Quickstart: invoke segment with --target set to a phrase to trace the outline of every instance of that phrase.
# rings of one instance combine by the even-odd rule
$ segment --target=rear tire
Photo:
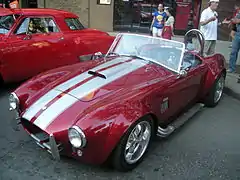
[[[141,163],[145,156],[148,150],[152,140],[154,136],[155,129],[154,128],[154,123],[151,117],[147,116],[139,120],[130,127],[127,132],[123,136],[113,153],[112,159],[112,163],[113,167],[119,171],[120,171],[124,172],[129,171],[135,168]]]
[[[210,92],[206,98],[205,99],[204,104],[208,107],[215,107],[220,101],[222,97],[224,87],[225,83],[225,77],[223,73],[216,79],[216,80]]]

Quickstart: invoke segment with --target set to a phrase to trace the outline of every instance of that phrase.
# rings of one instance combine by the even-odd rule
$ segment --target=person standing
[[[167,15],[165,11],[164,13],[164,8],[163,4],[159,4],[158,9],[159,10],[155,12],[154,15],[150,29],[152,31],[152,35],[155,37],[162,37],[162,33],[165,21],[166,21]]]
[[[165,9],[167,10],[165,11],[168,17],[167,21],[166,21],[163,29],[162,36],[163,38],[171,40],[172,36],[174,36],[174,24],[175,20],[173,16],[173,12],[174,12],[172,8],[167,8],[169,9]]]
[[[205,39],[204,54],[206,56],[213,55],[215,52],[217,37],[218,19],[218,14],[216,11],[218,7],[219,1],[220,0],[209,0],[209,7],[202,11],[204,12],[201,13],[200,22],[200,30],[203,34]]]
[[[229,64],[230,62],[229,67],[229,68],[228,72],[233,73],[237,72],[236,71],[236,63],[238,58],[238,54],[240,49],[240,9],[237,13],[236,17],[231,20],[231,23],[234,25],[236,25],[236,30],[232,44],[232,50],[230,55]]]
[[[230,35],[232,38],[233,40],[234,38],[236,30],[237,32],[236,24],[231,24],[232,26]],[[235,15],[237,15],[239,10],[240,10],[240,2],[239,4],[235,4],[235,12],[234,10],[233,18],[237,16]]]
[[[226,24],[228,24],[228,27],[231,29],[230,36],[232,40],[231,39],[231,43],[234,38],[236,30],[237,32],[236,24],[232,24],[231,21],[232,18],[236,17],[237,14],[240,9],[240,2],[239,4],[235,4],[234,9],[234,11],[233,16],[226,18],[225,18],[223,22]],[[232,48],[232,44],[230,44],[229,48]]]

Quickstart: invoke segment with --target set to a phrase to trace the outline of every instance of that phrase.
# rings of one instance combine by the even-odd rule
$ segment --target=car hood
[[[151,81],[156,79],[161,80],[165,79],[172,74],[168,71],[154,64],[149,64],[149,62],[129,57],[118,57],[100,64],[80,73],[72,72],[75,76],[64,74],[67,76],[72,76],[71,78],[67,77],[64,81],[60,79],[55,82],[59,85],[55,85],[50,90],[45,93],[41,93],[35,101],[28,106],[22,115],[23,118],[29,120],[42,129],[50,133],[63,130],[73,125],[79,117],[79,114],[84,114],[85,117],[95,109],[92,107],[103,103],[106,104],[112,103],[110,97],[122,97],[126,98],[126,94],[129,92],[135,92],[139,93],[139,89],[144,86],[148,86]]]
[[[138,84],[142,81],[146,81],[146,79],[139,80],[140,77],[146,75],[146,69],[151,68],[147,61],[143,61],[129,57],[119,57],[112,60],[102,64],[94,68],[88,70],[80,74],[60,85],[54,88],[56,90],[68,94],[73,97],[77,98],[78,100],[86,102],[96,100],[96,99],[113,92],[116,92],[123,88],[127,88],[131,87],[136,84]]]

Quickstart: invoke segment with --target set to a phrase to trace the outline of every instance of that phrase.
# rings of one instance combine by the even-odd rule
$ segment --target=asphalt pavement
[[[167,180],[196,180],[194,179],[207,180],[212,179],[235,180],[240,179],[240,138],[239,134],[240,120],[239,116],[240,102],[226,95],[218,106],[212,109],[205,109],[183,126],[166,140],[156,139],[145,161],[132,172],[124,173],[117,172],[107,167],[87,165],[68,158],[64,158],[58,162],[52,160],[48,153],[39,148],[20,127],[20,131],[12,130],[11,121],[14,115],[8,111],[8,95],[13,87],[7,88],[8,87],[0,88],[0,180],[22,180],[27,178],[35,180],[50,180],[54,179],[61,180],[72,180],[76,179],[87,180],[103,180],[107,179],[122,180],[141,180],[145,179],[154,180],[162,179]]]

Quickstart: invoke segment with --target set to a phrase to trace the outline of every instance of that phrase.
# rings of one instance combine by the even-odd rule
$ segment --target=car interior
[[[182,69],[187,70],[189,70],[196,67],[202,63],[202,61],[195,55],[190,52],[185,52],[183,58],[182,65]]]
[[[17,29],[16,28],[15,34],[24,34],[29,33],[31,34],[42,33],[59,32],[58,27],[57,28],[56,24],[52,18],[25,18],[24,20]]]
[[[199,53],[201,49],[199,40],[196,36],[191,34],[191,35],[186,38],[188,40],[185,43],[185,52],[183,58],[182,64],[182,68],[180,69],[189,70],[196,67],[202,63],[201,59],[193,53],[195,53],[199,54]]]

